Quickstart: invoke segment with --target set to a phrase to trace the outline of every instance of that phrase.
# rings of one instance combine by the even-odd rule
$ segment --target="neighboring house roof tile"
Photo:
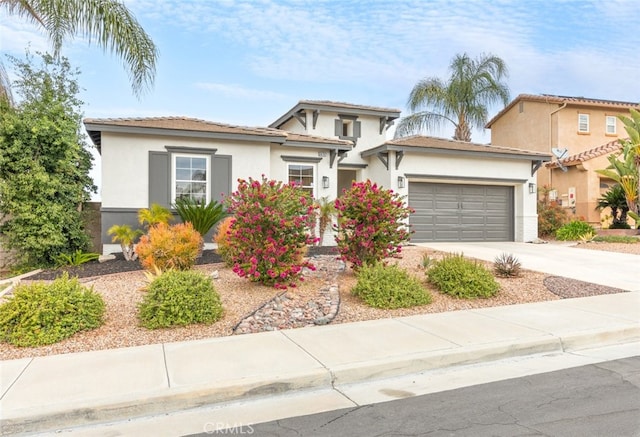
[[[429,150],[440,150],[444,152],[455,153],[482,153],[516,157],[536,160],[549,161],[551,156],[545,153],[500,146],[465,142],[435,137],[418,135],[389,140],[380,146],[362,152],[362,156],[368,156],[389,150],[408,150],[413,149],[426,151]]]
[[[570,166],[577,165],[583,162],[605,155],[619,151],[622,147],[618,139],[610,142],[584,151],[559,160],[560,163],[564,166]],[[555,168],[559,167],[558,161],[546,163],[545,167],[551,168]]]
[[[521,101],[528,101],[555,104],[561,105],[567,103],[567,105],[574,105],[607,108],[617,108],[621,109],[640,108],[640,103],[589,98],[581,97],[563,96],[547,94],[534,95],[530,94],[520,94],[504,108],[493,117],[484,127],[490,129],[491,125],[514,106]]]
[[[268,126],[272,128],[279,128],[296,114],[305,109],[343,113],[351,115],[371,115],[379,117],[385,117],[391,120],[397,119],[400,115],[401,111],[397,109],[354,104],[327,100],[300,100],[297,104]]]

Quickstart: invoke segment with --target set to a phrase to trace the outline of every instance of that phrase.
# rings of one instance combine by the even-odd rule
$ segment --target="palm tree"
[[[507,66],[502,59],[491,54],[483,55],[476,59],[472,59],[465,53],[454,57],[449,67],[451,75],[446,83],[435,77],[428,77],[418,82],[411,91],[407,105],[412,114],[402,119],[396,130],[396,138],[416,134],[424,130],[434,129],[448,122],[455,126],[454,140],[471,142],[471,128],[483,128],[488,120],[488,106],[501,101],[505,106],[509,100],[509,89],[502,79],[508,76]]]
[[[121,2],[114,0],[0,0],[0,6],[10,14],[24,17],[40,26],[47,35],[53,46],[54,55],[58,55],[65,39],[75,36],[87,37],[90,42],[94,41],[104,49],[113,53],[123,60],[129,74],[134,94],[139,96],[153,84],[158,53],[156,46],[132,14]],[[0,97],[8,92],[0,89]],[[0,87],[5,88],[5,84],[0,81]]]
[[[616,184],[607,191],[597,202],[597,209],[601,210],[607,208],[611,209],[612,222],[611,229],[620,229],[629,228],[627,221],[627,215],[629,211],[629,207],[627,203],[625,193],[621,185]]]
[[[632,210],[634,218],[637,222],[640,214],[640,111],[630,108],[631,117],[621,116],[618,118],[624,123],[626,132],[629,136],[629,140],[621,140],[621,144],[623,145],[623,149],[630,157],[635,167],[636,185],[634,190],[628,188],[627,197],[630,198],[635,198],[635,203],[631,202],[630,201],[629,206]]]

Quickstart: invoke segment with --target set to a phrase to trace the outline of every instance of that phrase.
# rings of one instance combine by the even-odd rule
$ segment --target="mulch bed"
[[[32,275],[24,279],[35,280],[53,280],[60,276],[67,271],[70,277],[86,278],[118,273],[142,270],[142,267],[139,261],[126,261],[121,253],[116,253],[116,259],[103,262],[93,261],[77,266],[71,266],[48,270]],[[197,259],[196,264],[198,265],[219,263],[223,262],[220,256],[213,250],[204,250],[201,258]],[[307,256],[326,255],[338,255],[336,247],[329,246],[323,247],[314,246],[309,248]]]

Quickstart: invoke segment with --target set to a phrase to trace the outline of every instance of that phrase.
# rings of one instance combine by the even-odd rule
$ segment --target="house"
[[[415,232],[412,241],[528,241],[537,238],[536,198],[531,190],[536,170],[552,159],[548,153],[460,142],[424,136],[387,140],[387,131],[400,114],[400,110],[328,101],[302,100],[267,127],[234,126],[185,117],[84,119],[85,128],[102,157],[102,204],[101,208],[103,253],[119,251],[119,246],[112,243],[106,231],[114,224],[137,225],[137,211],[155,202],[169,207],[176,196],[186,194],[207,200],[217,200],[236,189],[238,178],[259,177],[297,182],[315,197],[335,198],[354,181],[370,179],[407,197],[408,204],[417,211],[408,219]]]
[[[628,116],[631,108],[640,109],[640,104],[627,102],[549,95],[538,95],[520,94],[484,126],[491,129],[491,144],[508,144],[513,147],[552,154],[552,148],[566,149],[566,154],[559,160],[548,163],[538,171],[537,182],[539,187],[546,186],[553,189],[550,194],[574,216],[583,218],[592,224],[601,225],[601,214],[596,208],[598,198],[615,182],[603,178],[594,171],[609,166],[607,156],[619,150],[619,139],[626,138],[624,126],[618,117],[622,115]]]

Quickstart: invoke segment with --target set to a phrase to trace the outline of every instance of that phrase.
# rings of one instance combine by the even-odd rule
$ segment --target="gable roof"
[[[561,105],[565,104],[570,105],[605,108],[628,109],[633,108],[640,109],[640,103],[598,99],[581,97],[562,96],[547,94],[536,95],[526,94],[520,94],[504,108],[493,117],[484,127],[490,129],[493,123],[517,104],[522,101],[538,102]]]
[[[619,151],[622,147],[618,139],[610,142],[562,159],[559,162],[564,166],[570,166],[577,165],[583,162],[605,155]],[[544,165],[548,168],[555,168],[559,167],[558,161],[553,161]]]
[[[490,156],[500,158],[533,160],[536,161],[551,161],[551,155],[544,153],[500,146],[473,143],[428,136],[416,135],[402,138],[400,138],[388,141],[377,147],[362,152],[360,156],[365,157],[392,150],[394,151],[441,154],[456,154],[482,156]]]
[[[398,119],[401,111],[397,109],[353,104],[344,102],[340,102],[325,100],[300,100],[296,105],[268,126],[271,128],[278,128],[290,119],[297,113],[304,110],[314,110],[328,112],[336,112],[347,115],[371,115],[381,117],[386,117],[390,120]]]
[[[311,146],[343,150],[351,150],[353,142],[344,140],[307,135],[296,134],[277,129],[258,127],[237,126],[188,117],[150,117],[146,118],[110,118],[100,119],[86,118],[84,122],[86,130],[100,152],[101,146],[101,132],[112,132],[165,135],[170,136],[190,136],[194,137],[271,142],[288,145]]]

